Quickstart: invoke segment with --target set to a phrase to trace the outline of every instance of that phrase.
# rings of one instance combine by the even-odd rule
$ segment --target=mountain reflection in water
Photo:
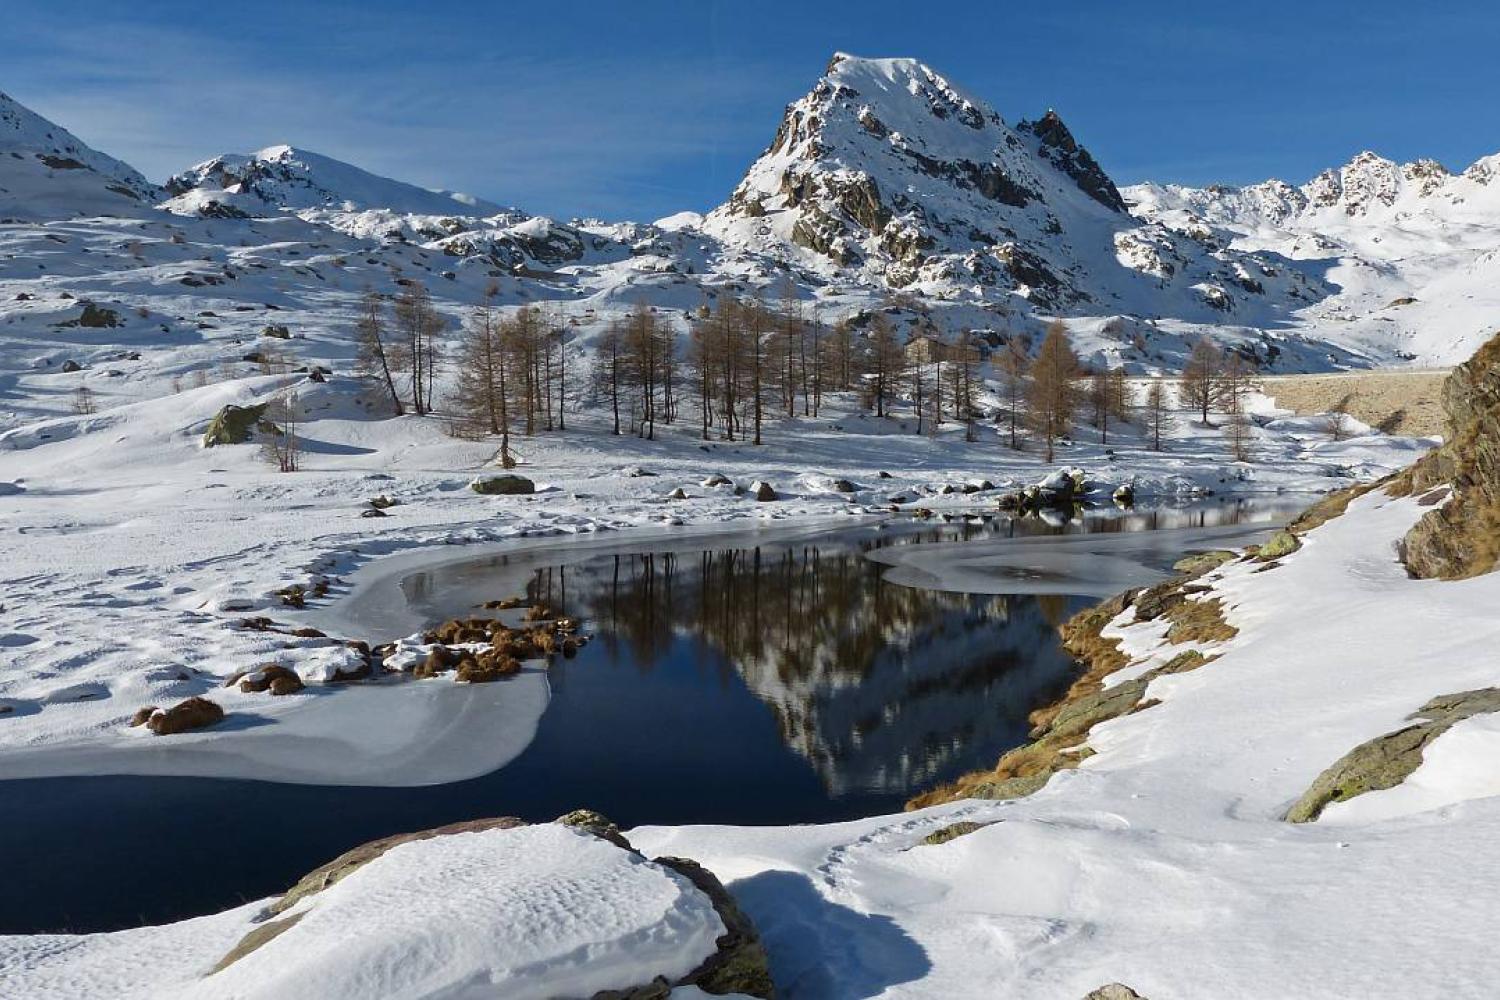
[[[1060,596],[981,596],[932,592],[885,583],[881,566],[865,558],[862,551],[883,540],[876,535],[859,542],[833,542],[607,555],[570,566],[537,566],[526,585],[526,597],[586,620],[596,637],[570,669],[634,670],[646,676],[669,662],[687,658],[722,687],[737,678],[773,712],[782,741],[812,765],[829,795],[853,791],[904,795],[962,769],[983,764],[1026,737],[1028,711],[1067,683],[1071,661],[1058,647],[1055,626],[1085,602]]]

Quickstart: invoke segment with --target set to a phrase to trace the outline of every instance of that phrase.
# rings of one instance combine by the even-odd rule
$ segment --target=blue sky
[[[1301,2],[1162,2],[800,3],[643,2],[631,3],[327,2],[165,3],[148,0],[2,0],[0,89],[156,179],[214,154],[291,142],[406,181],[467,191],[543,213],[648,219],[686,208],[703,211],[722,200],[773,135],[784,105],[807,91],[836,49],[872,56],[913,55],[990,103],[1011,123],[1054,106],[1117,181],[1249,182],[1276,175],[1297,182],[1368,147],[1397,160],[1433,156],[1455,170],[1500,147],[1500,78],[1493,71],[1500,5],[1487,3]]]

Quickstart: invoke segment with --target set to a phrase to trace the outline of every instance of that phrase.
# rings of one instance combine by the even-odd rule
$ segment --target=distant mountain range
[[[789,286],[829,317],[864,315],[883,307],[940,327],[1033,332],[1047,316],[1067,317],[1084,352],[1141,370],[1171,364],[1199,334],[1209,333],[1275,369],[1329,368],[1415,360],[1439,363],[1465,357],[1492,327],[1500,299],[1500,155],[1484,158],[1457,175],[1431,160],[1399,165],[1368,152],[1299,186],[1276,180],[1239,188],[1146,184],[1120,189],[1053,110],[1010,126],[990,106],[914,59],[863,59],[839,53],[807,94],[789,105],[770,145],[724,202],[705,216],[685,212],[653,224],[552,220],[465,195],[404,184],[290,145],[219,156],[174,175],[161,187],[0,94],[0,219],[27,224],[92,217],[197,218],[230,222],[291,216],[364,242],[372,255],[415,244],[505,280],[507,301],[556,301],[566,310],[586,299],[592,316],[639,301],[685,310],[724,292],[776,295]]]

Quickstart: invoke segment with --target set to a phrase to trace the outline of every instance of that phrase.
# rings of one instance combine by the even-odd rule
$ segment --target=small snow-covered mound
[[[402,844],[277,917],[291,925],[262,946],[229,963],[203,983],[201,995],[245,998],[362,998],[392,996],[495,996],[516,999],[579,996],[684,976],[714,951],[724,927],[710,899],[682,877],[600,838],[555,824],[457,834]]]

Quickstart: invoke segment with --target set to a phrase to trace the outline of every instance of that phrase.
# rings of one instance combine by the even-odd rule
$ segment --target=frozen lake
[[[0,781],[0,858],[6,859],[7,891],[0,895],[0,932],[112,929],[206,913],[283,890],[299,875],[349,847],[389,833],[497,814],[542,821],[579,806],[600,810],[622,824],[778,824],[833,821],[899,810],[912,793],[993,761],[1027,737],[1027,714],[1069,683],[1072,663],[1057,643],[1056,624],[1102,595],[1160,579],[1185,551],[1247,544],[1304,503],[1211,502],[1173,510],[1093,512],[1065,524],[983,513],[939,522],[889,521],[845,527],[558,542],[413,566],[356,595],[341,614],[376,633],[468,614],[485,599],[520,595],[582,619],[593,638],[574,659],[558,659],[545,670],[551,698],[529,745],[504,767],[466,780],[399,788],[130,775]],[[509,737],[478,718],[457,745]],[[504,697],[503,682],[482,689],[486,698]],[[22,859],[43,855],[56,863],[28,866]]]

